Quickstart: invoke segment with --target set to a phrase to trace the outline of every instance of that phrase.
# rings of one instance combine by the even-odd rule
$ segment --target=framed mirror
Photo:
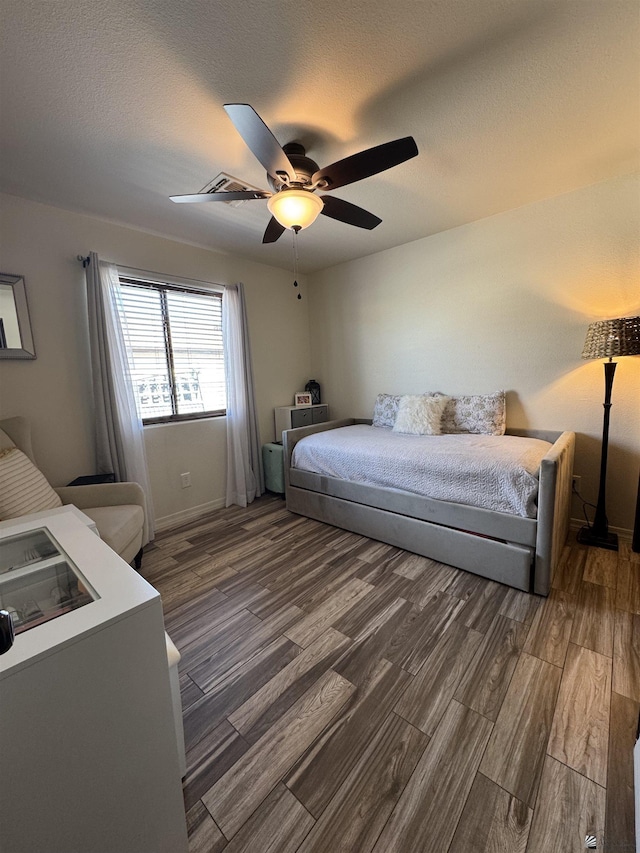
[[[35,359],[36,357],[29,317],[24,279],[20,276],[0,273],[0,359]]]

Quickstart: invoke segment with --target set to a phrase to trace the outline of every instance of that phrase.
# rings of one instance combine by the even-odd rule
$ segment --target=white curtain
[[[225,287],[223,295],[223,334],[227,396],[226,416],[227,432],[227,462],[226,507],[235,504],[245,507],[264,492],[264,483],[260,454],[260,447],[247,319],[243,284]]]
[[[130,348],[126,326],[121,320],[122,315],[117,308],[122,298],[117,267],[101,260],[92,251],[86,272],[91,356],[96,426],[96,448],[98,468],[101,473],[114,472],[117,481],[140,483],[146,498],[145,528],[143,534],[143,545],[154,538],[154,517],[144,443],[142,422],[138,416],[129,371]]]

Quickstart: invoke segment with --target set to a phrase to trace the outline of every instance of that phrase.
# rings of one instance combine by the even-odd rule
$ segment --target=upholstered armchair
[[[101,538],[128,563],[134,562],[137,569],[141,568],[142,550],[144,545],[145,497],[142,489],[136,482],[57,487],[53,489],[62,504],[73,504],[94,521]],[[15,417],[0,421],[0,454],[6,454],[13,448],[20,450],[37,469],[32,447],[29,421],[23,417]],[[38,481],[41,491],[48,485],[39,471],[34,471],[31,465],[22,458],[12,461],[12,473],[7,475],[15,482],[24,470],[24,489],[31,488],[34,481]],[[49,494],[45,499],[46,509],[56,505],[56,498]]]

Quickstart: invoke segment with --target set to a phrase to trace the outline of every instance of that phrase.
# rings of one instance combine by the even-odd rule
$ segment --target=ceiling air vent
[[[208,183],[199,191],[200,193],[219,192],[256,191],[261,191],[260,188],[248,184],[232,176],[225,173],[220,173]],[[225,201],[224,203],[234,207],[239,207],[245,204],[245,200],[236,200],[234,201]]]

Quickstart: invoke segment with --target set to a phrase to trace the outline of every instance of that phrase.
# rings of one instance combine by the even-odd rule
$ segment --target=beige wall
[[[507,389],[509,426],[575,430],[578,434],[575,472],[581,475],[584,495],[596,501],[604,388],[602,362],[583,361],[580,356],[588,323],[592,320],[640,314],[640,182],[637,176],[614,180],[525,207],[314,274],[309,280],[310,296],[312,373],[319,381],[334,416],[370,417],[377,392],[418,393],[432,389],[452,393],[483,393],[502,388]],[[619,361],[613,392],[607,505],[612,526],[631,529],[640,463],[640,356]],[[574,504],[574,517],[581,516],[581,506]]]
[[[24,275],[37,358],[33,361],[0,361],[0,418],[24,413],[32,421],[35,453],[44,472],[54,484],[65,483],[79,475],[94,473],[91,389],[83,270],[75,256],[94,250],[103,258],[126,266],[223,284],[241,281],[245,284],[262,441],[273,441],[273,406],[291,404],[294,392],[301,389],[309,378],[308,299],[297,300],[290,272],[188,245],[104,221],[0,194],[0,272]],[[199,507],[222,504],[226,467],[224,418],[146,428],[145,435],[157,518],[188,516]],[[179,474],[190,470],[193,486],[182,490]],[[301,281],[303,296],[307,296],[303,277]]]
[[[93,218],[0,194],[0,272],[24,275],[37,355],[34,361],[0,361],[0,418],[22,413],[32,420],[36,454],[46,475],[57,485],[94,470],[91,394],[83,272],[75,257],[90,250],[123,265],[222,283],[242,280],[246,287],[262,441],[273,440],[273,405],[286,405],[311,375],[320,381],[333,415],[370,416],[376,392],[406,393],[434,389],[457,393],[507,389],[509,425],[574,430],[579,434],[576,472],[582,475],[585,496],[595,500],[602,424],[603,373],[601,363],[579,359],[587,325],[592,319],[640,313],[640,189],[638,177],[615,180],[494,217],[315,274],[302,301],[295,299],[290,272],[180,243]],[[224,418],[145,429],[156,515],[162,519],[185,517],[201,508],[222,503],[226,462]],[[608,506],[612,526],[631,529],[640,457],[640,357],[619,361],[613,395]],[[188,470],[194,486],[182,490],[179,475]]]

